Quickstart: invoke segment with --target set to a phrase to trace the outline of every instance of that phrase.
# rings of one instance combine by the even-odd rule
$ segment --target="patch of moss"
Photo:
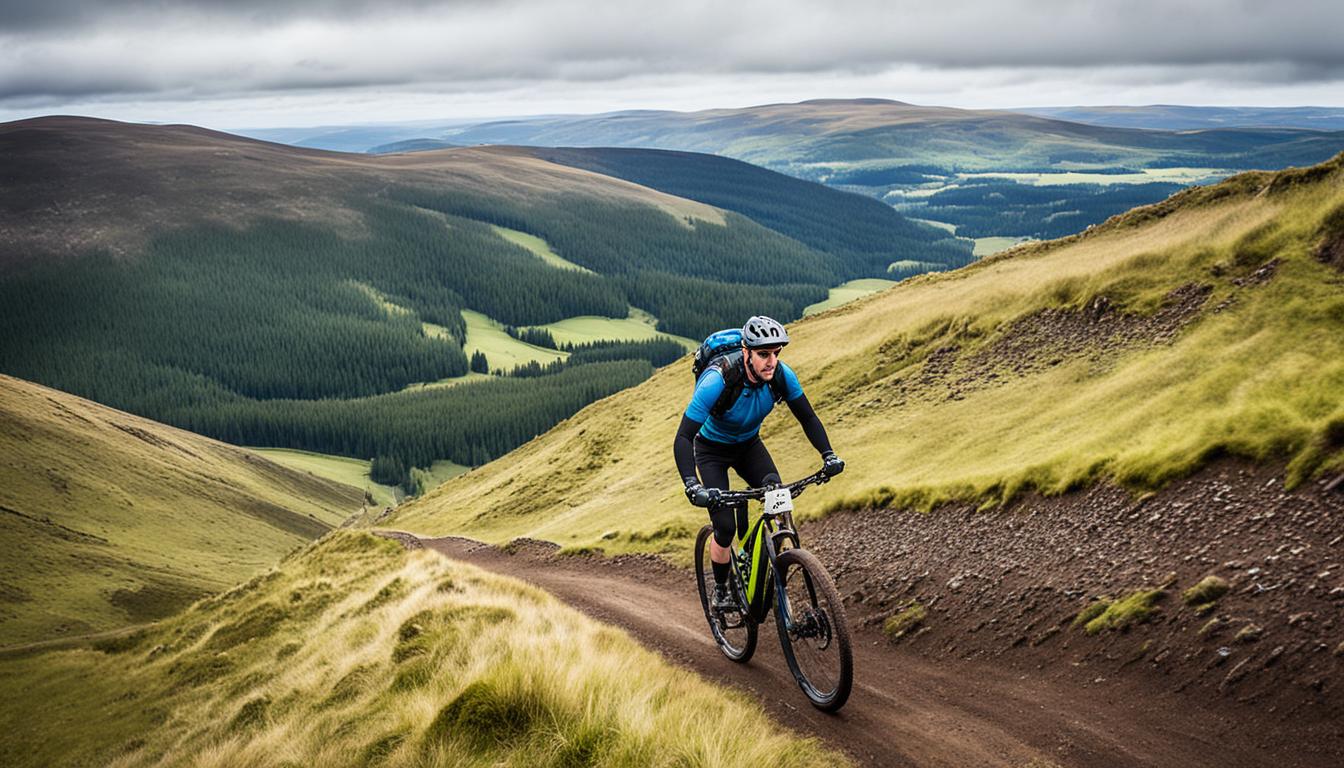
[[[1234,637],[1234,641],[1247,643],[1258,641],[1263,633],[1263,628],[1253,623],[1249,623],[1240,629]]]
[[[1081,610],[1073,620],[1072,625],[1074,627],[1085,625],[1092,621],[1105,612],[1112,602],[1111,598],[1107,597],[1101,597],[1090,603]]]
[[[1211,636],[1218,633],[1222,629],[1224,622],[1218,616],[1210,619],[1197,630],[1197,636],[1203,637],[1206,636]]]
[[[1183,594],[1184,602],[1188,605],[1194,605],[1204,607],[1203,612],[1230,590],[1230,584],[1224,579],[1215,575],[1208,575],[1195,585],[1188,589]]]
[[[883,632],[889,639],[898,640],[923,623],[927,615],[927,609],[917,601],[886,620],[883,625]]]
[[[1124,631],[1135,624],[1145,622],[1156,609],[1156,603],[1165,597],[1166,591],[1159,589],[1141,590],[1106,605],[1102,611],[1089,620],[1083,623],[1084,630],[1089,634],[1096,634],[1105,630]]]

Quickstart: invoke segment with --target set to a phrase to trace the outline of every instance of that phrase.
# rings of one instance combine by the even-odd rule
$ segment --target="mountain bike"
[[[852,688],[852,655],[850,635],[841,599],[829,574],[816,557],[802,548],[792,519],[793,501],[808,486],[827,482],[831,477],[820,472],[789,484],[720,493],[718,504],[744,505],[752,499],[763,502],[762,512],[731,555],[730,589],[736,601],[735,609],[717,610],[711,604],[713,580],[709,551],[714,526],[702,527],[696,540],[695,563],[700,600],[714,639],[726,657],[741,664],[749,660],[755,651],[758,626],[763,623],[772,606],[784,656],[800,688],[817,709],[834,713],[845,704]]]

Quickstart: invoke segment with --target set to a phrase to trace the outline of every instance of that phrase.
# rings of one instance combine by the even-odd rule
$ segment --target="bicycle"
[[[850,635],[841,599],[829,574],[815,556],[802,548],[792,519],[793,501],[807,486],[829,482],[830,476],[821,471],[793,483],[736,491],[722,491],[718,504],[746,504],[750,499],[763,502],[762,514],[750,528],[743,547],[735,547],[731,556],[730,589],[737,603],[736,609],[717,610],[711,605],[712,573],[708,552],[714,526],[706,524],[697,536],[695,560],[700,599],[712,633],[723,655],[735,662],[746,663],[755,652],[758,625],[763,623],[774,602],[776,624],[784,656],[796,681],[815,708],[832,713],[842,708],[852,689],[852,653]]]

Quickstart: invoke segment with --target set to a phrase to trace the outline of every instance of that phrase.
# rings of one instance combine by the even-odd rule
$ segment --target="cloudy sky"
[[[384,122],[644,108],[700,109],[830,97],[884,97],[917,103],[969,107],[1168,103],[1257,106],[1344,106],[1344,4],[1336,0],[1130,0],[1126,3],[1055,0],[760,0],[667,2],[566,0],[0,0],[0,121],[53,113],[84,114],[139,121],[188,122],[221,128]]]

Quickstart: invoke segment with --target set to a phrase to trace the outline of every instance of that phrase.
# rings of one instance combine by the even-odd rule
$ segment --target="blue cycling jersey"
[[[721,373],[715,367],[703,372],[684,415],[695,421],[703,423],[698,434],[707,439],[722,443],[740,443],[751,439],[758,433],[761,423],[774,407],[774,399],[769,385],[764,382],[752,384],[746,380],[737,401],[719,418],[709,413],[723,391],[725,384]],[[779,361],[775,375],[784,377],[786,401],[792,401],[805,394],[796,375],[785,363]]]

